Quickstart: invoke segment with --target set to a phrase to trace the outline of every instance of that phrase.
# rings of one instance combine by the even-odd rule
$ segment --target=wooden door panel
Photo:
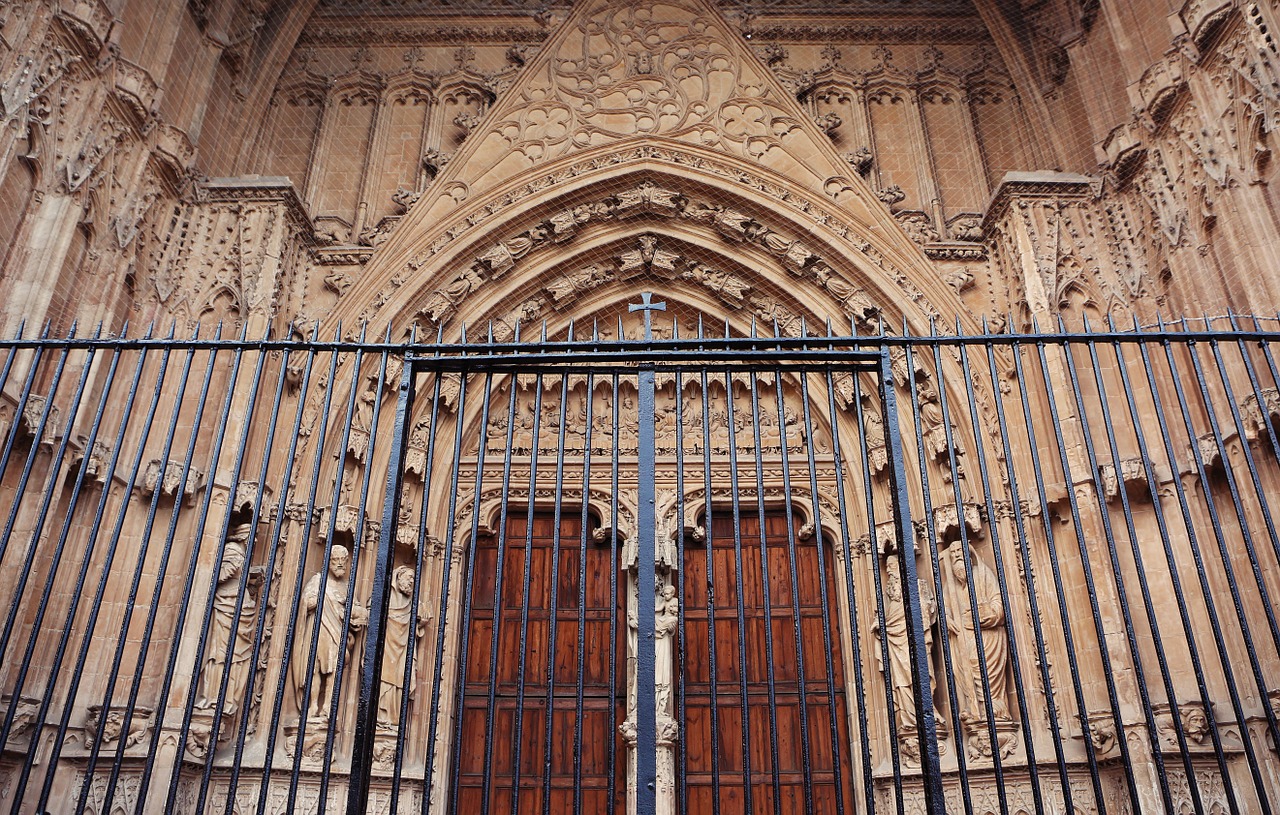
[[[522,812],[540,812],[547,787],[552,812],[573,812],[576,786],[585,812],[625,812],[626,751],[616,727],[625,719],[624,682],[626,637],[624,600],[611,564],[610,548],[587,539],[585,583],[582,587],[582,535],[579,515],[562,517],[558,530],[553,512],[534,512],[530,523],[525,511],[509,514],[501,554],[498,540],[483,540],[476,546],[468,652],[460,740],[456,747],[460,790],[453,811],[462,815],[480,811],[487,794],[491,813],[509,812],[516,797]],[[501,555],[502,589],[495,610],[493,594]],[[546,767],[548,744],[548,690],[552,691],[550,723],[550,772]],[[610,685],[610,654],[614,654],[618,688]],[[616,793],[613,807],[608,802],[611,773]],[[490,664],[495,637],[498,646],[496,666]],[[518,733],[519,767],[514,766]],[[581,703],[578,696],[579,672],[582,678]],[[548,687],[549,659],[552,685]]]
[[[756,509],[745,509],[738,523],[725,510],[714,513],[707,549],[686,545],[684,594],[685,636],[682,680],[685,706],[683,757],[687,773],[683,794],[691,813],[711,812],[711,801],[717,798],[722,815],[747,815],[750,795],[750,813],[805,813],[806,780],[804,750],[809,752],[808,787],[815,812],[835,812],[837,797],[842,797],[849,812],[853,806],[846,704],[837,622],[833,610],[824,615],[823,592],[830,610],[837,598],[830,551],[820,564],[816,540],[802,541],[788,533],[787,516],[781,509],[765,512],[763,526]],[[719,755],[719,787],[715,787],[711,748],[714,743]],[[834,705],[837,722],[836,739],[832,739],[831,710]],[[713,599],[711,615],[707,609],[708,582]],[[842,772],[839,786],[833,771],[838,761]],[[744,774],[744,751],[750,766],[750,776]],[[743,716],[744,675],[747,716]],[[797,652],[796,627],[800,628],[800,646]],[[713,650],[716,662],[713,675],[710,660]],[[792,577],[792,540],[796,575]],[[714,630],[714,647],[706,638]],[[833,681],[828,684],[828,657]]]

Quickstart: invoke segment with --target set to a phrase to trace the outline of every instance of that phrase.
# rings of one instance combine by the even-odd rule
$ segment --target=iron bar
[[[952,715],[952,740],[957,745],[956,759],[961,801],[966,815],[972,815],[974,810],[967,754],[959,747],[961,743],[959,715],[960,705],[956,683],[953,650],[949,635],[951,613],[943,587],[943,573],[937,545],[936,509],[923,423],[920,407],[919,383],[913,374],[915,367],[915,349],[910,346],[903,349],[903,356],[908,374],[906,389],[912,404],[912,422],[916,443],[916,451],[921,483],[921,494],[924,514],[923,523],[927,537],[926,545],[933,582],[934,600],[938,616],[943,673],[948,705]],[[947,475],[954,477],[949,460]]]
[[[1077,658],[1078,651],[1061,570],[1061,564],[1050,514],[1046,483],[1046,471],[1042,465],[1039,443],[1032,420],[1032,404],[1024,387],[1019,392],[1024,422],[1041,520],[1049,569],[1052,575],[1056,602],[1062,625],[1062,633],[1077,710],[1079,726],[1094,795],[1094,801],[1100,815],[1105,815],[1107,806],[1086,700]],[[1022,360],[1022,346],[1014,345],[1014,371],[1019,382],[1026,382]],[[1064,798],[1073,795],[1069,787],[1063,790]]]
[[[993,484],[988,474],[987,457],[974,387],[969,387],[967,405],[985,506],[990,523],[990,543],[1009,647],[1009,664],[1013,674],[1019,722],[1023,735],[1027,771],[1034,798],[1034,805],[1038,815],[1044,815],[1045,803],[1040,781],[1027,698],[1028,694],[1022,673],[1022,659],[1016,628],[1007,624],[1013,606],[1008,586],[998,525],[995,521],[997,514],[993,499]],[[999,743],[993,714],[990,723],[991,747],[999,784],[1003,773],[1003,745]],[[973,382],[974,369],[970,367],[967,347],[961,345],[959,363],[968,381]],[[998,390],[998,379],[991,379],[992,390]],[[962,522],[962,540],[967,536]],[[988,695],[987,706],[991,711],[992,704]],[[978,627],[978,617],[974,617],[975,627]],[[988,668],[982,658],[985,674]],[[972,592],[972,580],[968,580]]]
[[[14,761],[14,812],[73,795],[77,806],[150,808],[331,807],[327,789],[344,784],[349,813],[419,793],[421,811],[656,809],[675,791],[675,810],[865,811],[957,808],[1078,812],[1091,786],[1096,810],[1115,809],[1118,783],[1143,807],[1273,811],[1265,758],[1279,729],[1268,678],[1280,659],[1274,576],[1280,551],[1271,487],[1280,458],[1273,331],[1161,325],[1159,330],[930,335],[728,336],[652,336],[652,299],[641,304],[646,336],[561,333],[499,343],[280,339],[44,337],[3,342],[10,426],[3,430],[0,557],[9,571],[0,654],[11,678],[1,734]],[[338,625],[355,638],[372,608],[357,658],[338,647],[322,678],[304,596],[309,575],[323,598],[334,545],[355,535]],[[402,396],[430,376],[431,405],[382,411],[383,381],[397,362]],[[249,524],[241,572],[224,574],[238,524]],[[403,634],[403,602],[428,616],[431,635]],[[383,681],[402,683],[398,711],[382,714]],[[983,626],[978,609],[998,592],[1004,620]],[[379,534],[365,535],[367,502],[381,502]],[[656,628],[672,590],[680,597],[672,627]],[[673,706],[651,689],[670,667]],[[142,467],[154,459],[163,488],[143,485]],[[83,754],[67,745],[86,714]],[[966,526],[965,509],[986,518],[986,531]],[[24,696],[51,668],[62,678]],[[283,697],[303,699],[295,727]],[[627,649],[627,613],[635,615],[636,646]],[[866,521],[866,538],[853,542],[849,523]],[[313,696],[333,712],[308,718]],[[208,753],[190,746],[210,726]],[[992,663],[989,637],[1008,654]]]
[[[379,691],[386,640],[385,622],[389,607],[392,571],[393,547],[397,532],[401,497],[400,482],[403,472],[414,393],[414,369],[406,365],[403,369],[398,391],[394,426],[398,431],[393,437],[387,468],[386,487],[372,585],[369,620],[365,635],[365,652],[359,673],[352,760],[347,800],[347,815],[362,815],[367,808],[378,712],[377,695]],[[371,434],[366,458],[372,464],[374,441]],[[385,378],[386,358],[384,353],[379,383]],[[374,404],[374,416],[378,416],[378,405]]]
[[[960,469],[956,461],[958,446],[956,442],[947,390],[939,381],[935,389],[946,448],[943,455],[951,484],[959,536],[960,558],[964,573],[965,592],[974,638],[973,643],[980,689],[982,712],[992,759],[998,803],[1002,815],[1008,815],[1009,805],[991,690],[991,667],[988,663],[981,621],[982,617],[973,578],[977,570],[974,566],[976,556],[971,547],[964,501],[960,486]],[[957,718],[955,739],[958,754],[960,745],[968,740],[961,735],[967,713],[954,712],[953,718]],[[933,343],[932,350],[933,369],[941,379],[943,367],[939,345]],[[935,554],[940,542],[935,534],[927,544]],[[909,366],[907,375],[914,379],[914,369]],[[975,414],[969,417],[976,427],[978,418]],[[971,682],[969,693],[976,691]],[[961,654],[961,658],[967,658],[968,654]],[[972,394],[972,386],[966,390]]]

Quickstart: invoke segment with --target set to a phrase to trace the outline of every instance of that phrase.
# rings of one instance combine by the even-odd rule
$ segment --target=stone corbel
[[[1148,68],[1139,79],[1129,87],[1129,95],[1135,109],[1140,110],[1145,114],[1148,126],[1154,130],[1162,126],[1167,120],[1178,98],[1187,87],[1184,77],[1182,53],[1174,50]]]
[[[1120,461],[1119,473],[1113,464],[1099,464],[1099,486],[1108,503],[1119,500],[1121,487],[1132,498],[1149,498],[1151,494],[1143,461],[1138,458],[1131,458]],[[1160,480],[1160,474],[1156,472],[1156,477]]]
[[[1099,758],[1110,757],[1119,753],[1119,744],[1114,715],[1109,711],[1093,711],[1088,715],[1086,731],[1082,736],[1089,738]]]
[[[934,534],[939,546],[944,547],[947,543],[961,539],[961,522],[963,521],[965,534],[970,538],[981,534],[985,515],[984,507],[980,504],[966,501],[960,509],[954,504],[945,504],[935,507],[933,513]]]
[[[1146,153],[1146,147],[1142,139],[1144,132],[1137,121],[1129,121],[1112,129],[1098,146],[1097,151],[1100,162],[1121,178],[1128,177],[1136,170]]]
[[[332,525],[334,534],[345,533],[354,536],[360,524],[361,518],[358,506],[349,504],[340,504],[333,516],[334,520]],[[332,510],[328,504],[318,508],[315,524],[317,528],[317,538],[327,544],[329,540],[330,530],[330,517]],[[365,525],[366,529],[369,524],[366,516]]]
[[[159,87],[148,71],[142,67],[118,56],[113,63],[115,92],[116,96],[134,119],[133,126],[142,131],[155,112],[159,91]]]
[[[85,480],[95,482],[100,486],[105,485],[108,475],[108,468],[114,451],[112,445],[99,441],[95,441],[91,450],[84,454],[88,459],[85,469]],[[119,472],[112,474],[119,479]]]
[[[76,46],[86,58],[96,58],[100,53],[106,41],[115,18],[113,11],[104,0],[75,0],[75,2],[61,2],[57,18],[67,32],[72,38]]]
[[[1197,701],[1184,701],[1175,709],[1167,702],[1154,703],[1152,707],[1162,750],[1168,752],[1178,752],[1179,747],[1174,719],[1176,714],[1189,749],[1211,748],[1212,744],[1207,742],[1211,732],[1209,721],[1204,705]]]
[[[195,495],[206,486],[206,475],[193,467],[188,469],[184,481],[183,474],[183,462],[172,460],[163,461],[156,459],[149,462],[136,486],[144,496],[151,496],[158,488],[163,495],[175,498],[180,495],[186,499],[189,506],[193,503]]]
[[[1259,440],[1265,432],[1270,433],[1280,419],[1280,389],[1268,388],[1248,396],[1241,402],[1240,407],[1246,438],[1253,442]]]
[[[35,394],[30,394],[27,399],[19,419],[19,433],[28,438],[36,438],[38,433],[40,443],[51,444],[58,434],[59,407],[55,406],[49,407],[46,414],[47,397]],[[41,426],[42,418],[44,420],[43,433]]]
[[[188,135],[181,129],[171,124],[159,124],[151,134],[153,156],[163,168],[170,184],[176,187],[185,176],[195,156],[195,147]]]
[[[9,738],[3,746],[4,750],[24,752],[28,749],[31,737],[42,700],[36,697],[20,696],[17,701]],[[0,706],[7,710],[14,705],[12,694],[5,694],[0,697]]]
[[[127,711],[126,707],[114,705],[108,707],[105,712],[105,722],[103,722],[104,711],[102,705],[92,705],[88,709],[83,727],[84,744],[87,749],[95,744],[99,727],[102,727],[102,739],[98,746],[103,748],[120,742],[123,736],[123,747],[127,749],[143,742],[149,735],[153,725],[151,708],[138,706],[133,708],[127,733],[123,730]]]
[[[1196,452],[1206,471],[1211,471],[1224,466],[1223,453],[1229,449],[1230,443],[1237,436],[1233,433],[1223,436],[1221,447],[1217,442],[1213,433],[1209,432],[1196,438],[1195,443],[1195,450],[1188,464],[1189,472],[1195,472],[1195,458]]]
[[[961,725],[965,733],[968,758],[973,761],[991,760],[993,752],[990,736],[989,723],[985,717],[961,716]],[[1001,760],[1007,760],[1014,754],[1019,742],[1017,734],[1019,726],[1015,721],[1004,719],[995,719],[994,726]]]

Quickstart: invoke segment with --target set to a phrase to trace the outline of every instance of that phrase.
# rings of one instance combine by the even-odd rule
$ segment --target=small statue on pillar
[[[668,584],[661,588],[655,607],[655,629],[656,643],[655,676],[657,716],[674,716],[674,709],[672,705],[673,677],[675,658],[675,636],[679,619],[679,604],[675,586]]]
[[[659,589],[655,605],[655,686],[658,787],[657,791],[657,815],[670,815],[675,812],[676,744],[679,738],[679,723],[676,719],[673,702],[676,662],[676,641],[680,610],[680,603],[675,585],[664,583]]]

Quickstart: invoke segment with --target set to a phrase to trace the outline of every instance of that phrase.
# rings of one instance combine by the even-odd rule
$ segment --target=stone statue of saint
[[[367,625],[368,613],[364,606],[357,604],[352,605],[349,632],[344,623],[346,605],[350,589],[348,578],[351,554],[344,546],[334,545],[329,553],[328,578],[324,582],[324,595],[320,594],[323,572],[317,572],[305,584],[302,595],[304,615],[292,667],[300,714],[304,713],[309,718],[329,720],[334,678],[341,650],[353,644],[355,633]],[[309,664],[311,638],[315,627],[319,628],[313,665]],[[303,698],[309,667],[312,672],[309,698]]]
[[[213,608],[207,645],[201,670],[195,710],[212,710],[216,705],[223,678],[227,671],[227,648],[234,638],[223,708],[224,715],[234,715],[243,696],[247,679],[257,607],[251,591],[253,586],[247,581],[237,623],[235,616],[246,558],[245,545],[252,533],[251,524],[236,525],[229,530],[222,559],[219,564],[218,580],[213,597]]]
[[[404,679],[409,637],[420,637],[423,632],[423,622],[417,618],[412,602],[414,582],[414,567],[405,565],[396,568],[393,574],[392,587],[386,624],[386,637],[382,661],[378,707],[378,722],[381,729],[396,730],[400,720],[404,690]]]
[[[966,573],[961,544],[957,542],[945,550],[949,580],[944,581],[948,611],[947,627],[957,643],[951,655],[957,674],[957,684],[967,689],[968,717],[985,720],[987,715],[984,703],[983,664],[990,692],[991,712],[996,720],[1009,720],[1007,675],[1008,661],[1008,643],[1005,628],[1005,612],[996,576],[984,562],[971,552],[969,559],[973,573]],[[969,593],[970,583],[978,613],[977,626],[982,631],[982,658],[980,662]]]
[[[884,588],[884,636],[887,646],[896,724],[901,739],[910,754],[918,755],[915,737],[918,727],[918,718],[913,693],[913,680],[910,661],[909,624],[902,589],[902,584],[896,557],[887,558]],[[922,585],[920,595],[924,628],[926,653],[931,653],[933,624],[936,620],[936,599],[930,594],[925,592]],[[936,682],[936,671],[931,670],[929,700],[933,701]],[[886,669],[883,653],[878,650],[877,654],[882,672]],[[935,706],[934,713],[935,720],[942,721]],[[880,627],[877,620],[873,628]]]

